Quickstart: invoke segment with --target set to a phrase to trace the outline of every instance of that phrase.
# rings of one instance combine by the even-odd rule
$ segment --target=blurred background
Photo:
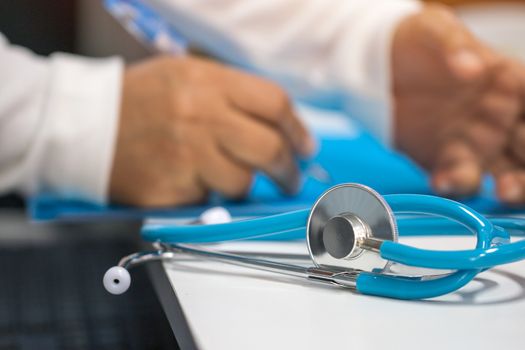
[[[100,0],[5,0],[0,2],[0,29],[11,42],[28,47],[40,54],[48,54],[55,51],[62,51],[94,56],[122,55],[128,62],[149,56],[149,51],[138,42],[129,36],[126,32],[104,9]],[[525,41],[521,40],[525,34],[525,0],[498,1],[492,0],[441,0],[435,1],[454,6],[472,29],[493,46],[508,53],[522,55],[525,50]]]
[[[24,203],[16,196],[8,196],[0,199],[0,301],[0,349],[173,349],[177,346],[145,272],[141,269],[134,277],[134,287],[123,297],[110,296],[102,289],[101,278],[106,268],[114,264],[119,257],[140,248],[138,237],[138,223],[77,225],[71,224],[41,224],[37,226],[25,222]],[[104,9],[100,0],[1,0],[0,5],[0,31],[13,43],[27,47],[39,54],[46,55],[56,51],[69,52],[98,57],[112,55],[120,55],[130,62],[149,56],[149,51],[129,35]],[[525,0],[508,1],[444,0],[440,2],[455,6],[459,14],[478,36],[497,49],[509,55],[525,59]]]

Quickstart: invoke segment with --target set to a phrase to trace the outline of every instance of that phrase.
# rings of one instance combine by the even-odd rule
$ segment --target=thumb
[[[448,34],[443,39],[446,58],[446,64],[454,76],[460,80],[469,81],[482,77],[484,73],[496,64],[497,60],[496,54],[491,50],[480,43],[457,18],[456,23],[452,23]]]
[[[484,62],[480,54],[471,48],[464,47],[447,54],[447,64],[454,76],[461,80],[472,80],[478,78],[486,70],[487,66]]]
[[[483,73],[492,63],[495,58],[491,50],[487,48],[478,41],[449,7],[433,4],[428,6],[429,10],[429,21],[435,24],[430,26],[433,28],[430,38],[430,43],[438,53],[445,58],[445,63],[453,75],[460,80],[471,80],[480,77]]]
[[[446,143],[438,153],[437,161],[432,173],[432,187],[440,195],[451,197],[459,197],[471,195],[477,192],[480,186],[483,172],[481,162],[476,154],[468,144],[460,140],[456,140]]]
[[[518,80],[519,85],[518,89],[522,107],[522,114],[524,114],[525,116],[525,66],[523,63],[516,60],[510,60],[510,64],[512,65],[513,71],[516,76]]]

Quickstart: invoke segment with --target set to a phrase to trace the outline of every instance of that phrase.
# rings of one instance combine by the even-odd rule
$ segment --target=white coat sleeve
[[[64,54],[55,54],[48,58],[37,56],[25,49],[10,45],[4,37],[0,36],[0,193],[15,192],[28,195],[44,191],[66,196],[77,196],[103,203],[106,199],[119,114],[122,62],[118,59],[90,59]]]
[[[400,20],[420,9],[420,3],[415,0],[146,0],[153,8],[161,13],[193,44],[229,62],[255,70],[280,82],[296,97],[320,103],[342,103],[342,107],[359,120],[382,141],[387,144],[391,141],[391,126],[390,45],[395,28]]]

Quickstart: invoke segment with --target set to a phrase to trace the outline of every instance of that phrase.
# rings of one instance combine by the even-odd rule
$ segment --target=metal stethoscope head
[[[392,195],[382,196],[368,187],[357,184],[342,184],[329,189],[316,201],[311,210],[303,210],[265,217],[229,222],[229,217],[219,223],[212,219],[200,225],[173,225],[149,224],[144,226],[142,232],[143,238],[154,243],[156,250],[132,254],[120,260],[119,265],[108,270],[104,277],[104,286],[110,293],[121,294],[129,288],[131,279],[127,269],[147,261],[172,259],[178,254],[183,253],[307,279],[313,281],[349,288],[364,294],[403,299],[418,299],[435,297],[455,291],[471,281],[479,272],[497,265],[525,259],[525,240],[511,243],[508,230],[523,235],[525,223],[522,219],[500,218],[489,219],[464,205],[444,198],[424,195]],[[196,244],[245,239],[290,239],[305,238],[313,266],[306,267],[222,252],[201,247]],[[434,251],[407,246],[398,242],[398,225],[403,235],[443,235],[473,232],[477,239],[476,247],[470,250],[450,251]],[[400,275],[392,272],[391,267],[393,263],[422,268],[435,269],[437,273],[428,275]],[[421,214],[433,217],[416,216]],[[223,212],[218,218],[224,218]]]

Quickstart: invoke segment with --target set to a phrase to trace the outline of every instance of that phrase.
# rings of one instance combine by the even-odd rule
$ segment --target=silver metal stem
[[[174,253],[172,251],[161,249],[163,250],[147,251],[134,253],[124,257],[119,261],[118,266],[123,267],[129,269],[135,266],[143,264],[151,261],[166,260],[172,259],[174,257]]]
[[[163,244],[161,245],[154,245],[159,249],[155,251],[140,252],[126,256],[120,260],[119,265],[127,269],[150,261],[161,260],[169,260],[174,258],[177,252],[188,254],[235,265],[248,267],[270,272],[277,273],[294,277],[303,278],[317,282],[332,284],[342,287],[356,289],[356,280],[359,275],[359,271],[333,271],[321,268],[313,267],[305,267],[257,258],[227,253],[192,247],[180,244],[173,244],[167,245]]]
[[[359,274],[359,271],[333,271],[315,267],[305,267],[273,261],[214,251],[208,250],[201,248],[194,248],[186,245],[176,244],[172,244],[171,248],[180,251],[184,253],[198,256],[239,266],[243,266],[265,271],[296,277],[303,278],[318,282],[333,284],[343,287],[355,289],[356,285],[356,281]]]
[[[357,239],[357,245],[361,248],[366,250],[375,252],[379,253],[380,251],[381,246],[384,241],[380,239],[365,237]]]

